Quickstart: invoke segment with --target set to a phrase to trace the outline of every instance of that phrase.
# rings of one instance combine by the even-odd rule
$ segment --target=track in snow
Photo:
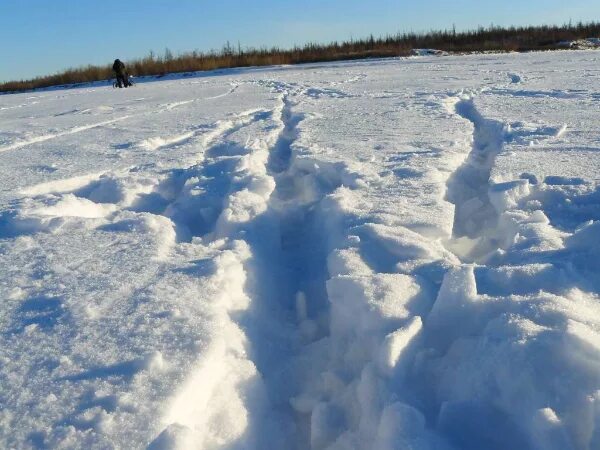
[[[72,425],[82,441],[120,446],[129,439],[153,449],[170,448],[344,449],[447,448],[529,448],[529,440],[558,443],[553,448],[570,448],[555,431],[570,428],[583,443],[594,414],[590,394],[597,391],[596,374],[583,367],[594,358],[587,339],[594,336],[594,314],[568,309],[595,286],[596,259],[586,243],[598,226],[573,219],[569,236],[554,229],[543,211],[552,200],[592,221],[597,218],[597,191],[583,199],[584,181],[576,177],[538,177],[525,173],[515,180],[494,184],[496,164],[506,164],[504,149],[561,137],[567,129],[533,121],[504,123],[487,118],[471,97],[451,97],[452,110],[448,110],[447,94],[425,86],[394,91],[399,71],[389,72],[381,85],[378,70],[368,71],[380,93],[352,89],[366,74],[340,80],[244,79],[213,99],[233,93],[243,83],[267,88],[249,102],[242,97],[264,89],[239,89],[237,94],[247,110],[207,125],[179,127],[180,115],[192,119],[203,96],[163,98],[157,110],[142,111],[137,118],[182,108],[153,138],[119,127],[130,138],[120,148],[121,169],[84,165],[58,181],[39,176],[16,196],[0,217],[3,247],[15,261],[26,261],[34,281],[12,276],[24,289],[8,292],[6,306],[16,305],[10,331],[24,347],[56,325],[73,331],[73,348],[83,348],[88,327],[88,342],[109,335],[102,357],[76,354],[51,334],[44,336],[57,342],[48,352],[32,346],[36,358],[66,352],[76,363],[50,361],[40,369],[57,370],[58,375],[45,384],[35,363],[13,359],[32,375],[33,388],[56,393],[64,411],[42,424],[57,443]],[[95,267],[120,283],[107,291],[91,275],[85,287],[100,290],[86,306],[56,283],[56,296],[31,297],[43,287],[72,273],[88,280],[78,266]],[[506,102],[537,92],[544,101],[575,98],[565,91],[509,89],[503,68],[499,88],[482,87],[479,95],[505,95]],[[556,385],[551,360],[569,369],[561,372],[579,396],[573,401],[568,390]],[[106,260],[138,268],[132,280],[109,267]],[[73,258],[63,258],[80,238],[92,248]],[[512,82],[530,88],[530,80],[509,73]],[[447,166],[456,167],[457,155],[468,157],[448,178]],[[84,111],[60,104],[65,116]],[[533,392],[541,402],[530,402],[521,392]],[[439,59],[435,72],[448,73]],[[128,410],[130,392],[136,409]],[[50,403],[40,397],[40,411]],[[40,143],[60,136],[47,134]],[[17,412],[28,415],[27,405]]]
[[[327,266],[327,247],[319,210],[319,202],[340,184],[308,162],[305,168],[294,165],[294,145],[303,116],[294,112],[292,96],[283,91],[278,101],[279,105],[271,111],[261,110],[239,114],[233,119],[219,122],[212,132],[201,134],[205,149],[197,164],[186,169],[178,169],[171,171],[152,193],[141,196],[131,209],[167,216],[174,222],[179,242],[191,242],[193,238],[200,238],[207,242],[223,239],[245,241],[253,256],[240,262],[247,276],[243,295],[247,296],[250,307],[245,311],[230,311],[230,317],[244,332],[248,339],[249,357],[260,375],[269,403],[268,411],[252,410],[245,439],[256,442],[256,448],[309,448],[311,444],[310,415],[293,407],[295,397],[302,393],[306,383],[320,371],[312,354],[311,343],[328,334]],[[206,403],[218,385],[200,386],[190,381],[174,402],[176,407],[168,417],[197,430],[204,429],[207,418],[194,417],[188,412],[190,399],[197,399],[197,408]],[[205,352],[198,369],[192,373],[190,380],[214,380],[213,368],[227,369],[223,364],[225,348]],[[227,141],[229,136],[245,127],[270,121],[278,122],[278,130],[268,131],[242,145]],[[200,433],[193,438],[201,441],[207,437]]]
[[[472,148],[464,163],[452,174],[447,183],[446,200],[455,205],[455,211],[453,229],[453,239],[465,237],[473,240],[486,237],[486,233],[493,229],[498,219],[498,214],[491,202],[489,197],[490,177],[497,155],[501,152],[506,141],[506,128],[503,123],[489,119],[484,118],[475,107],[473,98],[458,99],[454,109],[458,115],[472,123],[473,127]],[[469,260],[469,255],[462,255]]]
[[[39,143],[69,135],[75,134],[92,129],[111,124],[128,118],[131,116],[123,116],[118,118],[100,122],[76,127],[70,129],[62,132],[38,136],[22,141],[17,142],[0,148],[0,153],[3,152],[18,149],[33,144]]]
[[[257,448],[274,449],[286,447],[301,449],[310,447],[310,414],[300,412],[292,406],[294,398],[304,390],[304,383],[320,370],[311,354],[311,343],[328,333],[328,303],[325,283],[328,277],[326,265],[327,249],[324,232],[319,219],[319,202],[338,185],[319,174],[318,170],[305,170],[294,165],[294,143],[297,137],[297,128],[304,117],[293,112],[294,103],[288,94],[282,94],[276,119],[280,124],[280,129],[270,148],[265,167],[267,176],[274,180],[274,188],[267,201],[267,209],[252,220],[229,232],[226,237],[241,239],[248,243],[253,256],[243,264],[248,275],[245,290],[251,301],[249,310],[234,317],[249,339],[250,358],[256,366],[266,390],[270,406],[268,413],[251,426],[251,434],[257,437]]]

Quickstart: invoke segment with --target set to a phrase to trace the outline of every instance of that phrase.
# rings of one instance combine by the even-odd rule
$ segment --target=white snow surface
[[[99,86],[0,96],[0,448],[127,449],[437,449],[528,449],[537,450],[600,449],[600,53],[567,52],[408,58],[223,71],[145,83],[123,90]]]

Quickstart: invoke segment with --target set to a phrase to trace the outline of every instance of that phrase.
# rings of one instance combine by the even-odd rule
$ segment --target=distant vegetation
[[[600,36],[600,23],[592,22],[554,26],[504,27],[491,26],[487,28],[481,27],[476,30],[458,32],[454,30],[434,31],[423,33],[405,33],[377,38],[372,36],[363,39],[325,44],[311,43],[289,49],[271,48],[244,48],[227,44],[221,50],[205,52],[195,51],[175,56],[167,49],[162,57],[152,52],[144,58],[126,62],[130,74],[134,76],[159,76],[171,73],[202,71],[226,68],[288,64],[380,57],[408,56],[414,48],[433,48],[450,52],[511,51],[551,50],[561,48],[560,42]],[[0,92],[16,91],[61,85],[70,85],[112,79],[111,65],[101,66],[90,66],[66,70],[58,74],[25,80],[0,83]]]

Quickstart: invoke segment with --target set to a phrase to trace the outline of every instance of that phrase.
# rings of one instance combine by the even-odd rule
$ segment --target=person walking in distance
[[[126,88],[131,86],[128,75],[126,71],[124,63],[117,59],[113,62],[113,71],[115,72],[117,85],[120,88],[124,87]]]

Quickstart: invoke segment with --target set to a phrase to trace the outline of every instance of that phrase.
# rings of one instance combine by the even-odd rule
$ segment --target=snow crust
[[[0,448],[254,449],[528,449],[535,450],[600,449],[600,148],[597,121],[600,103],[597,87],[598,53],[572,52],[408,58],[224,71],[139,84],[125,91],[99,86],[0,96]]]

